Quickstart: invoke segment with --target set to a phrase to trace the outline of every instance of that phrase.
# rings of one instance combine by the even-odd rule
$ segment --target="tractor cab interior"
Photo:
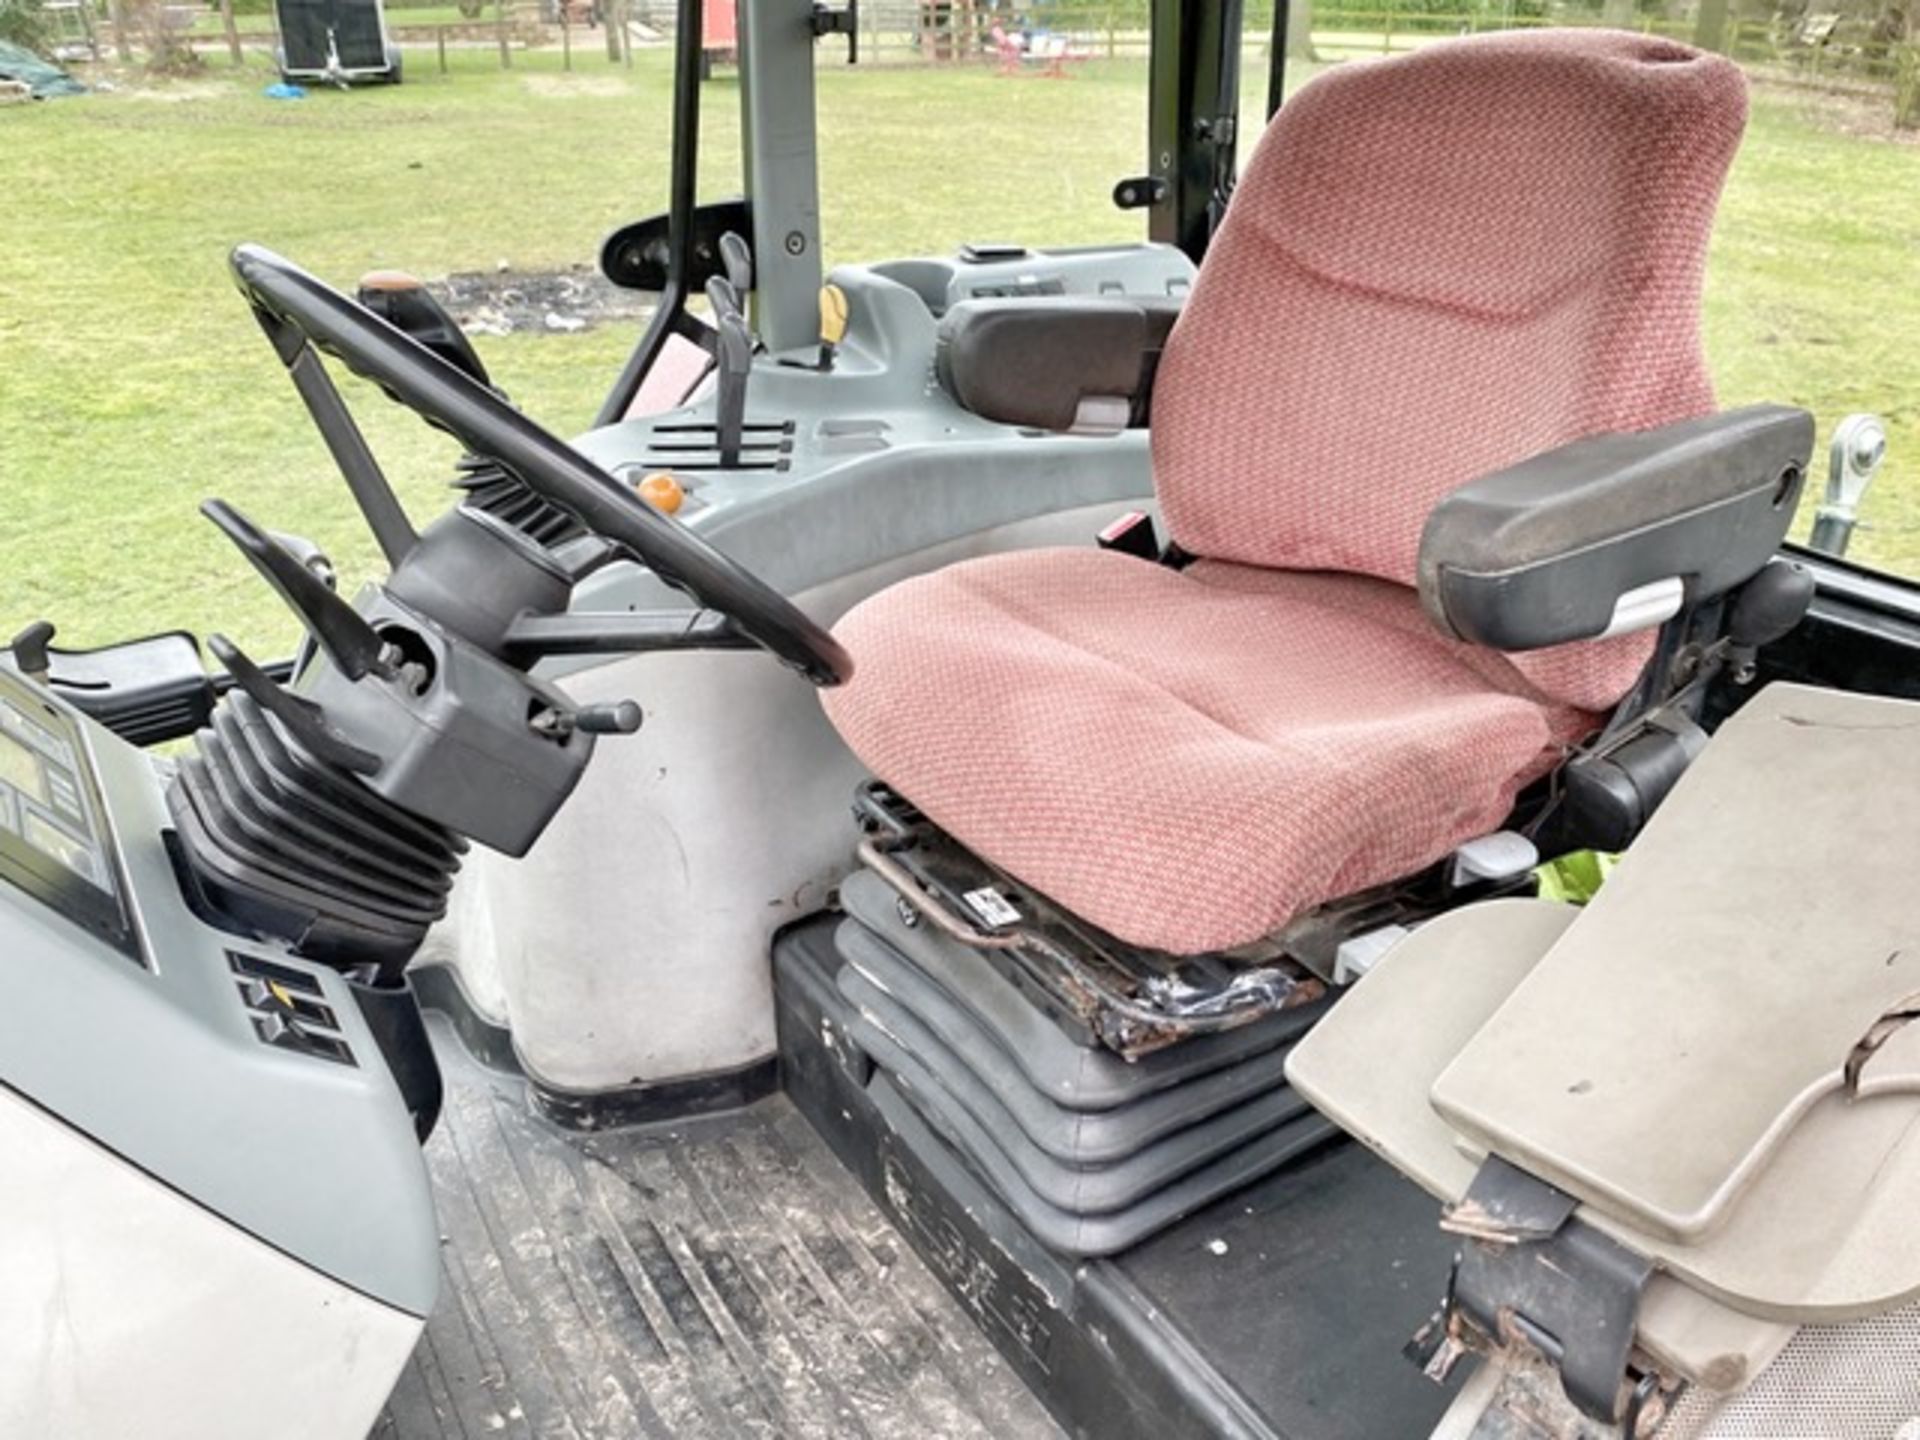
[[[1656,37],[1590,29],[1486,35],[1331,68],[1280,106],[1236,172],[1239,6],[1155,4],[1150,173],[1115,190],[1150,219],[1149,243],[1054,251],[999,243],[821,271],[812,52],[841,11],[765,0],[739,7],[747,198],[698,203],[701,0],[679,0],[672,207],[607,239],[604,273],[660,301],[591,431],[566,443],[514,408],[458,326],[410,276],[368,275],[353,298],[260,245],[235,249],[231,273],[375,534],[389,572],[349,599],[320,552],[211,500],[204,512],[299,617],[308,639],[290,662],[172,636],[71,653],[30,627],[0,675],[0,1141],[14,1161],[0,1201],[0,1433],[205,1439],[762,1434],[1384,1437],[1891,1435],[1920,1416],[1920,1262],[1911,1235],[1917,982],[1904,866],[1920,841],[1920,589],[1869,577],[1788,540],[1817,445],[1813,416],[1785,403],[1718,408],[1699,335],[1708,235],[1747,112],[1735,65]],[[416,529],[328,371],[352,373],[462,445],[453,505]],[[1544,897],[1545,867],[1587,851],[1625,855],[1584,904]],[[1808,853],[1853,855],[1841,881],[1809,880]]]

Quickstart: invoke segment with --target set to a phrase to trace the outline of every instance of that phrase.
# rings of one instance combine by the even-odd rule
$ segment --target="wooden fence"
[[[599,16],[613,24],[586,25],[588,0],[488,0],[479,16],[455,21],[413,22],[408,7],[389,5],[389,30],[416,70],[430,63],[446,74],[449,51],[486,51],[510,69],[516,53],[534,49],[557,53],[561,65],[632,66],[634,50],[667,45],[672,38],[672,0],[593,0]],[[1880,44],[1814,19],[1791,22],[1729,18],[1724,36],[1727,53],[1773,78],[1831,89],[1887,90],[1904,74],[1920,70],[1920,47]],[[1012,27],[1013,6],[983,0],[863,0],[861,7],[861,64],[961,65],[987,63],[995,50],[989,31],[996,23]],[[1324,61],[1410,49],[1446,37],[1493,30],[1597,22],[1599,14],[1557,8],[1551,17],[1525,16],[1464,1],[1459,10],[1439,12],[1376,0],[1364,9],[1315,5],[1311,25],[1314,58]],[[1049,42],[1088,60],[1144,60],[1149,48],[1145,0],[1061,0],[1031,13],[1044,19]],[[210,29],[211,11],[199,10],[200,22],[169,27],[181,44],[213,57],[224,51],[238,64],[244,47],[262,51],[277,44],[269,16],[243,16],[237,29],[230,9],[222,7],[223,28]],[[1265,20],[1249,19],[1243,43],[1249,69],[1266,65],[1270,39]],[[1692,41],[1692,22],[1642,16],[1639,29]],[[100,0],[101,24],[88,38],[120,41],[111,19],[118,0]],[[191,22],[197,7],[173,3],[165,8]]]

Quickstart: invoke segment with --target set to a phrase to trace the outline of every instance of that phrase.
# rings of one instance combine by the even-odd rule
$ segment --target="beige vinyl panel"
[[[1726,1223],[1735,1203],[1828,1095],[1839,1089],[1849,1056],[1883,1016],[1920,998],[1920,918],[1914,864],[1920,853],[1920,704],[1775,684],[1724,724],[1590,906],[1434,1084],[1433,1102],[1458,1130],[1633,1227],[1677,1244],[1701,1243]],[[1824,1158],[1874,1168],[1897,1137],[1899,1124],[1882,1116]],[[1912,1089],[1920,1070],[1909,1058],[1874,1075],[1879,1091]],[[1842,1117],[1832,1106],[1821,1108],[1823,1127]]]
[[[1581,912],[1572,907],[1539,901],[1492,901],[1441,916],[1401,943],[1293,1050],[1287,1066],[1288,1080],[1320,1110],[1446,1204],[1462,1198],[1481,1163],[1428,1105],[1427,1093],[1435,1076]],[[1658,1364],[1717,1392],[1737,1390],[1756,1376],[1793,1334],[1793,1326],[1741,1314],[1664,1274],[1656,1274],[1643,1299],[1636,1341]]]

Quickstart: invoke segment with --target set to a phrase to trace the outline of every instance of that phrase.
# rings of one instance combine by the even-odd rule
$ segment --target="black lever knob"
[[[575,728],[582,732],[592,734],[634,734],[642,727],[643,715],[641,707],[631,699],[618,702],[591,704],[580,708],[573,716]]]
[[[1811,572],[1796,562],[1778,558],[1769,561],[1741,587],[1734,598],[1725,628],[1734,646],[1756,648],[1779,640],[1800,623],[1810,607],[1816,586]]]
[[[50,668],[49,648],[56,633],[55,625],[45,620],[39,620],[30,624],[15,636],[10,644],[10,652],[16,666],[22,676],[37,683],[46,684]]]

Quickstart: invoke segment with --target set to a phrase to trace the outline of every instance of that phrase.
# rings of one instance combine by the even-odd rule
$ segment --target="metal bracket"
[[[874,781],[856,791],[855,815],[865,833],[858,851],[861,860],[892,888],[902,904],[951,939],[978,950],[1080,1044],[1101,1044],[1130,1060],[1195,1035],[1224,1031],[1280,1010],[1300,1009],[1304,1018],[1325,992],[1322,983],[1285,959],[1258,960],[1219,954],[1183,958],[1127,945],[1072,916],[960,845],[894,792]]]
[[[845,4],[837,7],[815,1],[812,8],[811,25],[812,34],[816,39],[831,34],[845,35],[848,44],[847,63],[852,66],[858,64],[858,45],[859,21],[858,0],[846,0]]]
[[[1167,179],[1159,176],[1147,175],[1121,179],[1114,187],[1113,200],[1116,207],[1125,210],[1146,208],[1165,202],[1171,192]]]
[[[1616,1425],[1631,1408],[1637,1378],[1628,1367],[1642,1294],[1653,1270],[1652,1261],[1629,1250],[1574,1216],[1575,1198],[1495,1157],[1488,1157],[1465,1197],[1442,1219],[1442,1228],[1466,1238],[1455,1260],[1442,1310],[1410,1341],[1406,1353],[1439,1381],[1467,1349],[1502,1350],[1521,1344],[1556,1367],[1567,1399],[1586,1415],[1605,1424]]]

